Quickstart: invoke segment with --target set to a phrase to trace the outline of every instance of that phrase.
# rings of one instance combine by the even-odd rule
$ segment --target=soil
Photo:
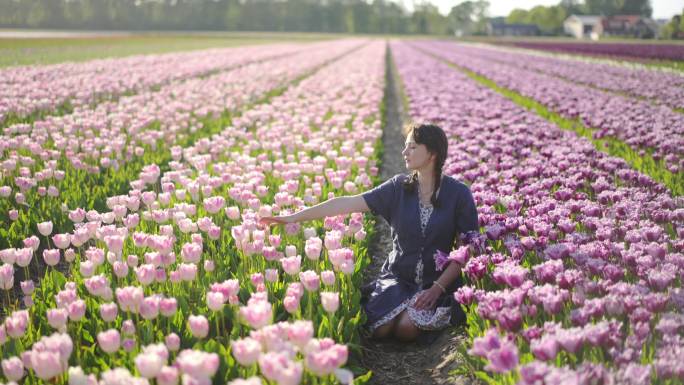
[[[470,384],[476,382],[471,378],[453,375],[449,373],[460,366],[460,362],[457,348],[467,338],[461,326],[444,330],[435,341],[428,345],[413,343],[408,344],[392,341],[380,341],[367,338],[363,339],[363,357],[360,363],[374,373],[369,384],[423,385]],[[382,138],[384,149],[380,172],[383,181],[399,173],[406,171],[401,153],[404,145],[404,137],[402,133],[402,121],[406,115],[404,111],[395,69],[388,54],[385,97],[386,121]],[[366,281],[374,280],[392,247],[389,224],[383,219],[377,216],[374,236],[368,249],[373,259],[366,275]]]

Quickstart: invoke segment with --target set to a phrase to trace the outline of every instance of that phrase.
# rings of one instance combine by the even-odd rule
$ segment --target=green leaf
[[[319,326],[317,335],[320,338],[326,335],[326,333],[329,329],[329,322],[327,316],[324,316]]]
[[[94,340],[92,336],[89,331],[88,331],[84,329],[81,332],[81,338],[85,341],[91,344],[94,344]]]
[[[366,384],[372,378],[373,372],[372,370],[367,370],[369,371],[362,375],[361,376],[355,377],[353,382],[355,385],[359,385]]]

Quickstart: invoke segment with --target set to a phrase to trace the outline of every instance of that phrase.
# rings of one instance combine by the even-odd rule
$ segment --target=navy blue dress
[[[410,192],[405,190],[403,183],[409,176],[405,174],[398,174],[377,187],[362,194],[363,198],[373,214],[381,216],[390,224],[393,247],[382,267],[377,279],[362,288],[362,301],[367,317],[367,326],[372,330],[390,320],[407,307],[419,291],[429,289],[442,272],[436,270],[434,255],[438,249],[447,253],[452,251],[457,235],[479,230],[476,207],[469,188],[464,184],[449,176],[443,176],[437,197],[437,204],[433,209],[423,234],[421,227],[419,199],[417,191]],[[460,306],[453,298],[453,292],[463,284],[460,278],[449,285],[445,294],[439,297],[435,311],[440,310],[445,312],[449,323],[453,325],[463,321],[465,316]]]

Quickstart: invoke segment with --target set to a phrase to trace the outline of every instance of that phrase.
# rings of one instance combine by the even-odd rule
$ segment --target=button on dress
[[[438,249],[447,253],[452,250],[458,235],[479,230],[476,207],[469,188],[461,182],[449,176],[443,176],[437,194],[437,204],[424,206],[420,203],[417,191],[407,191],[403,185],[409,176],[405,174],[398,174],[362,195],[371,212],[384,218],[390,225],[393,246],[376,279],[362,288],[362,301],[367,317],[367,327],[372,331],[393,319],[405,309],[417,328],[424,330],[438,330],[457,323],[465,317],[460,306],[453,298],[453,292],[463,284],[460,278],[449,284],[446,293],[439,297],[435,309],[419,310],[413,307],[416,299],[422,290],[430,288],[443,271],[436,271],[434,255]]]

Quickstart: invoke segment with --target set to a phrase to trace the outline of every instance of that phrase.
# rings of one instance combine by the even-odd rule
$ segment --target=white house
[[[569,35],[571,35],[579,39],[591,37],[593,31],[595,26],[601,23],[601,16],[597,15],[570,15],[564,22],[564,32]]]

